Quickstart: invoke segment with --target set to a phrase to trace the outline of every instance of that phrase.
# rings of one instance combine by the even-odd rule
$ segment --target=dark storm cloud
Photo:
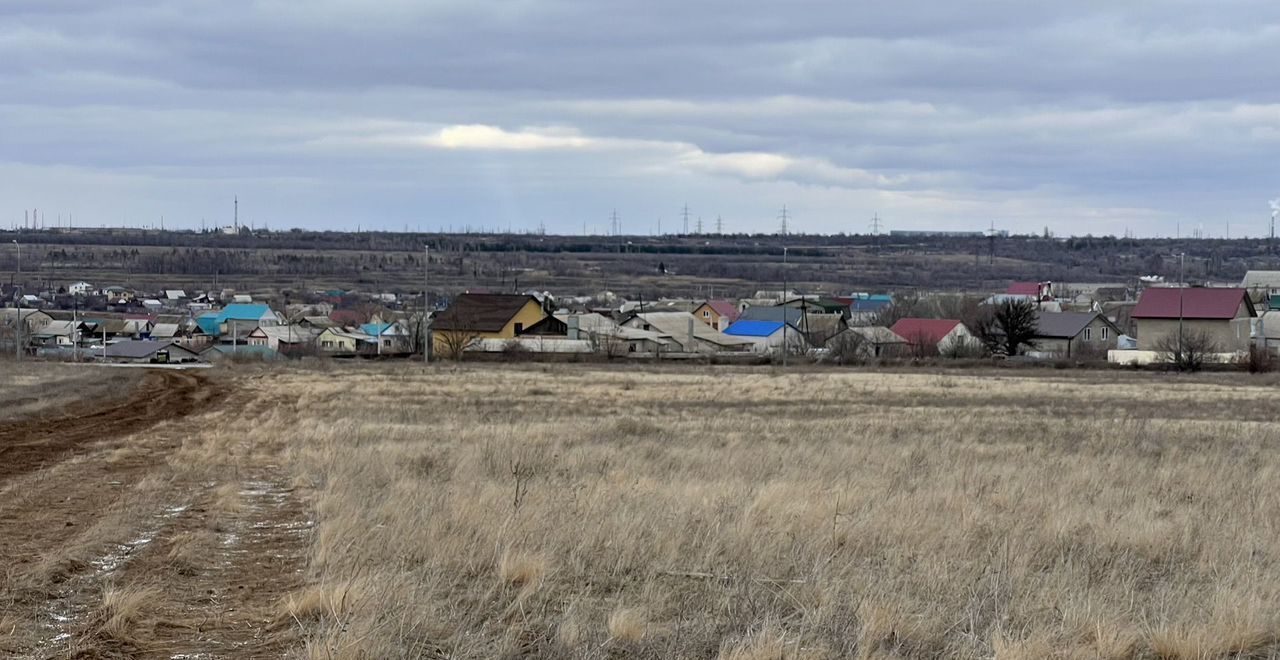
[[[332,224],[349,218],[329,213],[335,194],[355,209],[374,196],[387,223],[429,217],[441,194],[456,215],[563,216],[564,196],[577,201],[571,216],[629,204],[636,215],[653,219],[694,196],[703,207],[730,210],[752,228],[767,228],[783,196],[811,217],[810,230],[847,230],[843,218],[880,212],[901,226],[1001,222],[1018,229],[1062,222],[1062,231],[1119,232],[1132,224],[1154,233],[1182,222],[1245,222],[1277,194],[1274,161],[1280,142],[1280,70],[1269,55],[1280,47],[1280,5],[1270,2],[794,2],[427,2],[346,0],[223,2],[21,0],[0,5],[0,86],[13,91],[0,105],[0,151],[9,171],[47,185],[21,189],[44,204],[97,206],[92,195],[119,198],[117,175],[159,199],[185,218],[204,213],[166,185],[217,195],[228,179],[270,197],[270,179],[326,189],[325,195],[289,197],[296,223]],[[57,183],[71,171],[76,185]]]

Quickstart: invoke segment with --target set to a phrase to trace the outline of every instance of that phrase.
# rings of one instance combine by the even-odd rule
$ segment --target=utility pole
[[[423,360],[425,364],[431,360],[432,338],[429,333],[428,316],[430,307],[429,288],[429,245],[424,246],[424,280],[423,303],[422,333],[424,344]]]
[[[1185,252],[1178,254],[1180,263],[1179,270],[1179,307],[1178,330],[1178,354],[1179,360],[1185,362],[1185,357],[1183,345],[1184,338],[1183,329],[1183,319],[1184,309],[1183,305],[1184,293],[1184,276]]]
[[[20,362],[22,358],[22,331],[23,321],[21,313],[22,305],[22,297],[20,296],[17,301],[17,312],[15,320],[14,332],[15,350],[15,359]]]
[[[233,224],[235,231],[237,235],[239,234],[238,213],[238,195],[233,198],[234,209],[233,218]]]
[[[21,249],[20,243],[15,239],[11,241],[15,246],[17,253],[17,270],[20,274],[22,272]]]
[[[788,230],[789,215],[786,205],[784,204],[779,216],[780,224],[780,235],[787,236],[789,229]]]
[[[788,323],[786,322],[785,303],[783,306],[783,343],[782,347],[784,368],[788,367],[788,357],[789,351],[788,340]],[[788,288],[787,277],[787,259],[788,247],[784,245],[783,248],[783,278],[782,303],[786,302]],[[784,221],[784,234],[785,232],[785,219]]]

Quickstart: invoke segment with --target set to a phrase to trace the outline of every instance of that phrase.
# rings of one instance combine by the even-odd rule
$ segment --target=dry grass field
[[[1276,383],[1234,374],[1189,378],[1115,372],[957,372],[781,371],[737,368],[619,369],[585,366],[432,366],[396,364],[225,371],[207,377],[224,389],[218,402],[0,488],[0,536],[12,531],[24,509],[9,498],[40,498],[40,487],[69,474],[124,465],[116,499],[98,507],[98,521],[69,533],[70,542],[0,546],[11,564],[0,590],[0,649],[22,656],[179,657],[406,658],[988,658],[1231,658],[1280,656],[1280,502]]]

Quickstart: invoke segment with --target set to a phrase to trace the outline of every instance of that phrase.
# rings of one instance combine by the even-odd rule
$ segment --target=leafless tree
[[[1180,341],[1178,332],[1169,332],[1156,343],[1155,349],[1159,355],[1159,362],[1174,370],[1193,372],[1201,370],[1207,358],[1211,354],[1219,352],[1219,345],[1208,332],[1183,329]]]
[[[859,364],[872,355],[874,351],[866,336],[858,332],[846,331],[831,338],[827,344],[829,359],[838,364]]]
[[[445,324],[432,330],[433,347],[441,358],[449,360],[462,360],[467,350],[477,343],[481,336],[476,319],[472,316],[461,316],[455,315]]]

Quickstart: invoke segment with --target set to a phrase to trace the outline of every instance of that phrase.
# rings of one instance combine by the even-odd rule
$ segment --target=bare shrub
[[[1155,349],[1159,355],[1159,361],[1168,368],[1178,371],[1190,372],[1201,371],[1208,356],[1219,352],[1218,343],[1205,331],[1183,330],[1180,335],[1176,332],[1167,334],[1156,343]]]

